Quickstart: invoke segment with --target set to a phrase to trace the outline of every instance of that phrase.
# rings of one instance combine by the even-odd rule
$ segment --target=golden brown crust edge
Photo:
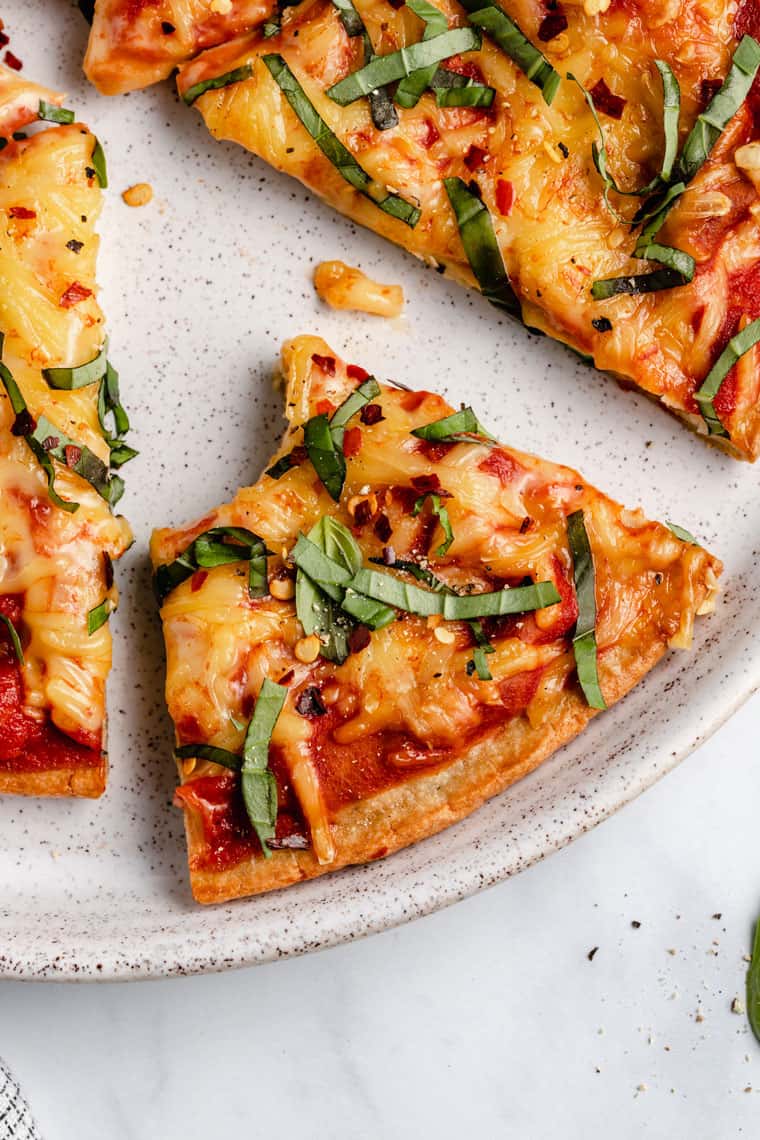
[[[0,794],[9,794],[25,796],[68,797],[97,798],[104,793],[106,785],[107,762],[104,754],[99,765],[90,767],[52,769],[45,771],[23,772],[0,772]]]
[[[595,714],[578,692],[565,689],[559,708],[549,724],[518,733],[517,725],[528,724],[524,717],[505,725],[491,737],[478,743],[445,769],[425,774],[368,799],[341,809],[332,820],[333,837],[339,854],[334,862],[321,866],[310,851],[276,852],[269,861],[255,856],[223,872],[192,869],[193,856],[204,847],[199,818],[189,809],[184,810],[191,869],[190,875],[193,894],[200,903],[219,903],[239,897],[261,893],[384,856],[430,836],[465,818],[481,805],[535,769],[557,749],[575,737]],[[621,698],[653,667],[666,651],[666,640],[653,629],[646,650],[616,647],[606,655],[605,692],[609,706]],[[696,599],[698,609],[708,590],[700,583]]]

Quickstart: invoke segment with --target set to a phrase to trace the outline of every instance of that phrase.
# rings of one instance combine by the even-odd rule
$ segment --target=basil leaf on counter
[[[578,614],[573,639],[573,648],[580,685],[590,707],[603,710],[607,707],[599,684],[595,627],[596,619],[595,576],[592,552],[585,525],[583,510],[579,510],[567,517],[567,533],[573,563],[574,579],[578,608]]]

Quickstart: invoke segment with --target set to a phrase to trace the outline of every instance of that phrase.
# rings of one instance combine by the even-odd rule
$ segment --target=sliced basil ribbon
[[[11,620],[7,615],[0,613],[0,621],[5,627],[9,636],[15,657],[20,665],[24,666],[24,655],[19,635]]]
[[[426,499],[430,502],[432,514],[438,518],[446,540],[438,546],[435,552],[437,558],[444,558],[454,540],[454,535],[448,512],[439,495],[434,492],[426,492],[417,499],[413,508],[413,517],[417,517],[422,510]]]
[[[492,4],[483,5],[483,0],[461,0],[470,22],[488,34],[513,61],[531,82],[539,88],[547,105],[552,103],[562,79],[545,57],[527,38],[516,23],[499,6]]]
[[[57,390],[75,390],[89,385],[99,380],[105,375],[107,366],[107,341],[96,355],[90,360],[80,365],[73,367],[59,367],[42,369],[42,374],[50,387]]]
[[[699,545],[696,539],[689,531],[682,527],[669,521],[666,521],[666,525],[671,532],[679,539],[692,545]]]
[[[438,65],[433,63],[406,76],[399,82],[395,94],[395,101],[404,108],[413,108],[433,80],[438,70]],[[424,22],[423,43],[448,31],[448,21],[446,15],[425,0],[408,0],[406,6],[419,18]]]
[[[325,515],[310,530],[308,536],[300,536],[292,554],[297,567],[295,600],[297,616],[307,634],[315,634],[320,638],[320,655],[341,665],[349,655],[349,637],[355,622],[341,607],[346,585],[361,566],[361,552],[350,531],[337,520]]]
[[[436,94],[437,107],[491,107],[496,93],[494,88],[470,82],[464,85],[438,90]]]
[[[340,19],[344,29],[350,38],[362,37],[365,64],[375,58],[370,36],[360,15],[350,0],[331,0],[340,13]],[[398,125],[398,115],[387,88],[381,87],[369,94],[370,111],[374,126],[379,130],[388,130]]]
[[[480,423],[471,407],[467,406],[458,411],[429,424],[413,429],[410,434],[418,438],[433,442],[457,442],[464,441],[476,443],[481,442],[495,442],[494,439]],[[483,437],[479,440],[469,436]]]
[[[505,310],[512,316],[521,318],[521,307],[512,287],[495,234],[490,213],[480,197],[458,177],[444,179],[444,186],[455,214],[464,251],[481,292],[494,305]]]
[[[98,179],[100,186],[104,189],[108,187],[107,169],[106,162],[105,153],[99,140],[96,138],[90,161],[93,170]]]
[[[40,100],[38,108],[38,117],[40,120],[47,121],[58,124],[69,124],[75,121],[75,115],[74,111],[52,104],[44,100]]]
[[[442,34],[410,45],[387,55],[375,57],[369,64],[345,77],[327,90],[327,95],[340,106],[345,106],[367,95],[377,88],[408,76],[422,68],[428,67],[454,55],[468,51],[479,50],[481,43],[481,36],[471,28],[454,28]]]
[[[110,615],[114,609],[113,603],[110,598],[105,598],[101,603],[89,611],[87,617],[87,621],[88,635],[92,636],[96,632],[107,622]]]
[[[746,976],[746,991],[747,1017],[754,1036],[760,1043],[760,920],[755,923],[751,957]]]
[[[249,563],[248,580],[248,592],[250,597],[263,597],[268,593],[267,574],[267,558],[270,553],[262,539],[249,530],[241,527],[219,526],[203,532],[172,562],[159,566],[154,573],[154,585],[159,604],[178,586],[193,575],[199,569],[211,569],[221,565],[245,562]]]
[[[391,575],[374,570],[360,569],[350,584],[356,591],[396,608],[422,616],[442,615],[445,620],[467,620],[487,616],[498,616],[532,611],[555,603],[561,600],[553,583],[546,581],[527,586],[510,588],[477,595],[458,595],[434,592],[406,583]]]
[[[709,434],[730,438],[729,433],[721,421],[714,406],[714,400],[728,374],[740,358],[754,347],[760,340],[760,317],[749,324],[732,338],[718,358],[699,389],[693,394]]]
[[[364,23],[359,13],[351,0],[332,0],[334,7],[338,10],[341,22],[347,35],[351,38],[367,35]],[[371,43],[368,50],[371,52]]]
[[[677,170],[679,178],[685,182],[689,182],[707,159],[717,140],[729,121],[737,112],[749,93],[760,65],[760,45],[752,36],[744,35],[733,56],[731,66],[724,82],[704,111],[700,114],[685,141],[678,161]]]
[[[342,609],[357,621],[374,631],[382,628],[394,622],[396,617],[395,611],[390,607],[356,592],[350,586],[345,592],[341,604]]]
[[[209,761],[220,765],[234,771],[239,771],[242,763],[240,755],[219,747],[206,744],[196,744],[192,743],[175,748],[174,752],[175,758],[180,760],[187,759],[199,759]]]
[[[252,76],[252,65],[247,63],[222,75],[198,82],[186,90],[182,97],[184,102],[188,105],[192,105],[201,95],[210,90],[216,90],[244,81]]]
[[[374,377],[369,377],[352,392],[335,411],[330,419],[324,414],[310,418],[304,426],[304,445],[311,463],[324,486],[335,501],[339,501],[346,475],[346,463],[343,451],[344,432],[346,423],[369,402],[380,394],[380,388]]]
[[[683,251],[654,243],[650,243],[642,247],[637,247],[633,254],[635,258],[660,262],[665,267],[644,274],[630,275],[597,280],[591,286],[591,295],[596,300],[603,300],[619,294],[642,294],[681,286],[690,282],[693,278],[696,267],[695,258]]]
[[[665,146],[659,176],[660,180],[664,183],[668,183],[671,178],[678,149],[678,137],[681,101],[680,87],[678,81],[669,65],[664,61],[656,59],[655,63],[661,78],[663,90],[663,127]]]
[[[480,680],[489,681],[493,679],[487,664],[486,654],[495,653],[495,648],[488,639],[479,620],[470,620],[469,625],[476,643],[473,653],[473,664]]]
[[[101,428],[106,439],[112,441],[126,434],[130,429],[130,422],[127,414],[120,401],[119,382],[119,377],[118,373],[109,362],[106,367],[98,397],[98,415]],[[111,433],[106,423],[106,418],[110,413],[113,417],[115,433]]]
[[[568,540],[573,563],[575,588],[578,606],[578,614],[573,639],[573,648],[580,685],[590,707],[603,710],[607,707],[599,684],[597,660],[595,578],[593,558],[584,519],[583,511],[579,510],[567,517]]]
[[[376,183],[347,149],[321,117],[281,55],[272,54],[261,57],[296,115],[321,150],[343,178],[359,192],[387,214],[414,228],[422,215],[420,209],[400,196]]]
[[[273,732],[287,696],[288,689],[265,678],[260,690],[244,742],[241,769],[241,788],[247,816],[261,844],[263,854],[268,858],[272,855],[266,841],[274,837],[278,810],[278,797],[276,780],[269,766],[269,751]]]

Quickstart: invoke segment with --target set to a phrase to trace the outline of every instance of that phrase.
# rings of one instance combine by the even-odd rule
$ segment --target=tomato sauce
[[[713,362],[717,360],[723,350],[731,339],[739,330],[741,318],[745,316],[751,320],[760,317],[760,262],[747,269],[730,275],[727,286],[728,302],[724,321],[715,340]],[[727,375],[720,387],[713,403],[720,418],[728,416],[735,410],[738,392],[738,381],[736,365]],[[697,413],[698,405],[691,399],[689,410]]]
[[[0,772],[37,772],[56,769],[95,767],[101,763],[101,749],[74,741],[59,730],[46,718],[40,721],[25,712],[22,674],[5,623],[0,623]],[[22,606],[20,597],[4,595],[0,597],[0,611],[13,623],[23,640],[21,624]]]

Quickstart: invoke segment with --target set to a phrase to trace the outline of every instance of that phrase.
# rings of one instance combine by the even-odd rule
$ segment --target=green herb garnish
[[[340,405],[329,420],[324,413],[309,419],[304,426],[304,446],[318,476],[333,499],[339,501],[346,475],[346,463],[343,451],[345,427],[349,420],[369,402],[380,394],[380,388],[374,377],[368,377]],[[283,463],[282,459],[267,473],[269,474]]]
[[[338,9],[343,27],[350,38],[362,37],[365,64],[375,58],[370,36],[359,13],[354,6],[351,0],[333,0],[334,6]],[[370,111],[374,126],[379,130],[388,130],[398,125],[398,115],[387,88],[381,87],[369,94]]]
[[[100,186],[104,189],[108,187],[107,169],[106,162],[105,153],[99,140],[96,138],[90,161],[93,169],[98,179]]]
[[[689,531],[682,527],[669,521],[666,521],[666,525],[671,532],[680,540],[693,545],[699,545],[696,539]]]
[[[361,194],[366,197],[387,214],[414,228],[422,215],[420,209],[401,197],[375,182],[338,138],[321,117],[281,55],[272,54],[261,57],[299,120],[340,175]]]
[[[432,442],[454,442],[495,443],[494,439],[480,423],[471,407],[467,406],[458,411],[431,423],[412,430],[411,435]]]
[[[100,604],[89,611],[87,617],[87,621],[88,635],[92,635],[105,624],[114,608],[111,599],[105,598]]]
[[[579,510],[567,517],[567,533],[573,563],[575,587],[578,605],[578,614],[573,639],[573,648],[580,685],[590,707],[603,710],[607,707],[599,684],[597,660],[595,578],[593,558],[584,519],[583,511]]]
[[[413,517],[417,517],[423,509],[426,500],[430,502],[432,514],[438,518],[446,540],[438,546],[435,552],[436,557],[443,558],[448,551],[454,540],[454,535],[447,508],[443,503],[439,494],[432,492],[426,492],[416,500],[413,509]]]
[[[472,82],[463,85],[459,85],[444,89],[439,89],[436,94],[437,107],[491,107],[496,93],[494,88]]]
[[[697,263],[690,254],[675,248],[654,243],[650,243],[642,247],[637,246],[632,257],[660,262],[665,268],[641,274],[596,280],[591,287],[591,295],[596,300],[603,300],[619,294],[643,294],[681,286],[689,283],[693,278]]]
[[[267,558],[270,553],[263,540],[249,530],[240,527],[218,526],[202,533],[172,562],[159,566],[154,574],[154,586],[160,606],[174,589],[200,569],[211,569],[222,565],[248,561],[248,592],[250,597],[264,597],[268,591],[267,576]]]
[[[746,995],[747,1017],[754,1036],[760,1042],[760,919],[755,926],[752,953],[746,976]]]
[[[514,62],[531,82],[539,88],[547,105],[553,101],[562,79],[545,57],[527,38],[516,23],[499,6],[492,4],[483,5],[483,0],[462,0],[470,22],[487,33]]]
[[[188,105],[192,105],[201,95],[210,90],[217,90],[243,81],[253,76],[252,64],[245,64],[222,75],[202,81],[190,87],[182,96],[184,102]],[[279,24],[276,30],[279,31]]]
[[[75,390],[89,385],[99,380],[105,375],[107,366],[107,341],[92,360],[74,367],[64,367],[46,368],[42,370],[43,376],[51,388],[58,390]]]
[[[261,844],[263,854],[267,857],[272,856],[266,841],[274,837],[278,806],[277,784],[274,775],[269,767],[269,751],[272,734],[287,696],[288,689],[265,678],[260,690],[244,742],[241,769],[241,784],[244,803],[249,820]]]
[[[438,65],[433,63],[406,76],[399,82],[395,94],[395,101],[404,108],[413,108],[433,80],[438,70]],[[423,42],[445,33],[448,29],[448,21],[446,15],[425,0],[408,0],[407,7],[424,22]]]
[[[23,666],[25,664],[23,651],[19,635],[11,620],[7,615],[0,613],[0,622],[2,622],[6,629],[10,639],[14,654],[19,664]]]
[[[358,592],[402,610],[422,616],[442,615],[445,620],[467,620],[488,616],[496,616],[533,611],[555,603],[561,600],[553,583],[548,581],[480,594],[458,595],[452,593],[434,592],[406,583],[391,575],[374,570],[360,569],[350,584]]]
[[[482,294],[493,304],[504,309],[512,316],[520,318],[521,308],[510,281],[495,234],[490,213],[480,197],[458,177],[444,179],[444,186],[455,214],[464,251]]]
[[[454,28],[431,38],[425,39],[384,56],[378,56],[359,70],[347,76],[327,90],[327,95],[340,106],[346,106],[380,87],[409,76],[422,68],[426,68],[454,55],[468,51],[479,50],[481,43],[481,36],[471,28]]]
[[[44,100],[40,100],[38,108],[38,117],[40,120],[47,121],[58,124],[69,124],[75,121],[75,115],[74,111],[50,103]]]
[[[722,423],[714,406],[714,400],[728,374],[740,358],[754,347],[760,340],[760,317],[747,325],[744,329],[733,336],[711,369],[701,386],[694,394],[694,398],[698,405],[701,415],[707,426],[709,434],[729,438],[729,433]]]
[[[201,759],[215,763],[234,771],[239,771],[242,763],[240,755],[219,747],[206,744],[188,744],[175,748],[174,754],[176,759]]]

